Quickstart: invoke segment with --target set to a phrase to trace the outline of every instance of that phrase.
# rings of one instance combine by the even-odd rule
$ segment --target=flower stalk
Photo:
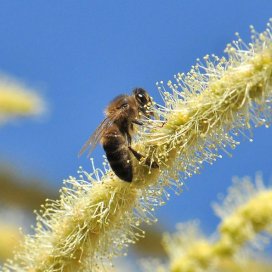
[[[104,173],[95,168],[90,175],[81,169],[79,179],[71,177],[66,182],[66,187],[62,188],[59,201],[49,201],[37,215],[37,224],[34,235],[26,237],[24,243],[13,259],[6,264],[6,271],[90,271],[102,271],[105,261],[121,254],[128,244],[136,242],[144,233],[138,226],[143,222],[157,222],[152,212],[156,207],[164,204],[169,195],[166,191],[169,187],[179,190],[182,186],[182,180],[198,172],[205,162],[212,163],[222,156],[218,153],[221,148],[226,152],[229,148],[235,148],[238,143],[235,136],[255,126],[265,125],[269,126],[271,119],[272,71],[272,46],[271,27],[269,23],[267,30],[259,35],[252,30],[255,39],[247,47],[240,39],[225,50],[229,58],[205,57],[203,63],[199,60],[187,75],[179,74],[175,76],[175,83],[168,82],[171,93],[167,91],[163,84],[159,83],[158,87],[164,98],[165,105],[154,108],[155,120],[145,120],[145,125],[134,142],[134,148],[159,164],[159,169],[150,169],[134,159],[134,178],[131,184],[119,180],[106,165]]]

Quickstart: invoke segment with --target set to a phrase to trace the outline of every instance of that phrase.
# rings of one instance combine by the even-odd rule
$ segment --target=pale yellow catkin
[[[271,236],[272,234],[272,192],[271,188],[265,188],[260,178],[258,177],[255,184],[251,183],[248,178],[244,178],[232,187],[222,205],[215,205],[216,212],[223,217],[218,230],[218,241],[212,242],[200,234],[194,224],[187,224],[180,225],[179,230],[176,234],[169,236],[165,236],[164,244],[169,255],[170,268],[165,271],[178,272],[218,271],[220,272],[225,263],[235,262],[235,255],[241,251],[245,245],[251,242],[257,243],[256,238],[259,234],[264,232]],[[244,265],[247,263],[244,259]]]
[[[187,75],[179,74],[175,77],[176,83],[168,82],[172,93],[168,92],[162,84],[158,84],[166,105],[154,109],[156,120],[147,120],[143,130],[134,141],[134,147],[142,153],[159,164],[159,169],[150,169],[134,160],[134,178],[131,184],[121,181],[108,169],[103,173],[96,169],[90,174],[80,170],[80,179],[71,177],[62,190],[59,201],[48,201],[44,208],[37,215],[37,225],[35,229],[35,235],[27,236],[14,258],[5,265],[5,271],[102,271],[107,260],[121,254],[128,244],[136,242],[145,233],[137,227],[144,221],[148,223],[157,222],[152,212],[156,207],[162,205],[169,196],[165,189],[171,187],[179,190],[182,185],[182,180],[198,172],[203,163],[207,162],[211,164],[219,157],[218,150],[222,149],[226,151],[229,147],[234,148],[238,143],[233,137],[254,126],[269,125],[271,120],[271,98],[272,46],[271,27],[269,23],[266,31],[259,35],[252,30],[254,39],[250,45],[244,45],[240,39],[227,49],[228,58],[204,57],[204,65],[200,60]]]
[[[0,75],[0,124],[5,122],[16,117],[25,117],[30,116],[37,115],[44,111],[44,104],[42,99],[36,94],[33,91],[12,79]]]
[[[8,258],[12,256],[12,253],[14,249],[22,239],[22,235],[16,226],[9,224],[4,224],[2,223],[4,222],[0,223],[0,262],[2,262],[6,260]]]

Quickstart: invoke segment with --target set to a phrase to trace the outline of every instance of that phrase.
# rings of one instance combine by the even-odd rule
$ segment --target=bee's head
[[[139,105],[139,109],[144,115],[148,116],[152,113],[148,112],[148,111],[152,104],[152,100],[148,93],[148,92],[141,88],[136,88],[133,90],[133,94],[135,98],[138,105]]]

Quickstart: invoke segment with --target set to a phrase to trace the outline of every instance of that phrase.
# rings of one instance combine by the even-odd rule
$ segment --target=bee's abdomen
[[[112,169],[117,176],[121,179],[128,182],[131,182],[133,177],[133,171],[132,166],[129,149],[128,148],[124,138],[120,135],[116,136],[118,137],[112,136],[110,136],[104,137],[103,142],[103,147],[106,153],[107,158]]]

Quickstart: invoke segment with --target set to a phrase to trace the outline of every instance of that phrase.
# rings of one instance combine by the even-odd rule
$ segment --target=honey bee
[[[89,156],[99,142],[101,143],[106,154],[107,159],[114,173],[121,179],[127,182],[131,182],[133,179],[133,170],[131,158],[131,153],[139,162],[145,157],[131,147],[131,141],[134,130],[134,125],[143,125],[141,119],[143,116],[148,117],[154,115],[149,111],[152,104],[152,100],[147,91],[141,88],[135,88],[130,95],[119,95],[108,105],[105,111],[106,117],[89,138],[83,146],[79,153],[81,156],[89,147]],[[145,161],[145,165],[153,168],[158,168],[158,164],[156,162],[152,162],[147,158]]]

